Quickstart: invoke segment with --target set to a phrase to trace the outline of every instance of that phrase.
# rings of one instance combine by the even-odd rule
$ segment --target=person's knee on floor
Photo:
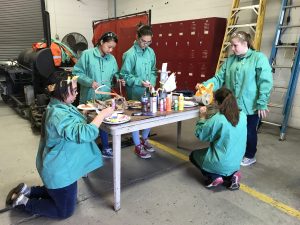
[[[66,219],[70,217],[74,214],[76,206],[75,208],[75,204],[74,206],[70,206],[67,208],[66,208],[63,210],[58,211],[58,218],[61,219]]]

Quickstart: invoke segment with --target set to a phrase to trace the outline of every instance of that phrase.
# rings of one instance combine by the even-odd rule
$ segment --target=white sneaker
[[[26,205],[29,199],[23,194],[18,194],[18,197],[17,195],[16,199],[13,200],[12,207],[15,208],[17,206],[22,205]]]
[[[250,158],[244,157],[240,165],[243,166],[249,166],[255,163],[256,163],[256,159],[254,158]]]

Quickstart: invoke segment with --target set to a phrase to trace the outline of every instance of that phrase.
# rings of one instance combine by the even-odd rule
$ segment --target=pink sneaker
[[[234,173],[231,179],[231,184],[228,188],[231,190],[238,190],[240,186],[239,181],[240,183],[241,177],[241,173],[242,172],[238,171]]]
[[[219,177],[217,178],[207,185],[205,186],[208,188],[215,187],[223,183],[224,182],[222,177]]]
[[[136,155],[137,155],[141,158],[146,159],[151,158],[151,154],[145,150],[144,145],[140,144],[141,145],[135,146],[135,150],[134,150]]]
[[[155,152],[155,150],[151,144],[149,143],[147,139],[146,140],[142,139],[141,142],[144,147],[145,150],[151,153],[154,152]]]

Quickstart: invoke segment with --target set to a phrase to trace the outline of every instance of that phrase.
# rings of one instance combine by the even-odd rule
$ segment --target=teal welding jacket
[[[156,57],[154,52],[152,48],[148,47],[142,50],[138,44],[136,40],[133,46],[127,51],[123,55],[122,62],[123,60],[122,66],[120,71],[120,75],[123,76],[126,83],[126,90],[127,96],[129,100],[140,100],[141,96],[145,93],[146,89],[142,84],[142,81],[149,81],[153,87],[156,85],[157,72],[156,67]]]
[[[46,109],[45,128],[45,136],[41,138],[36,160],[37,169],[44,184],[49,189],[55,189],[65,187],[73,183],[85,175],[103,165],[102,156],[100,151],[94,140],[99,136],[99,130],[94,124],[88,124],[86,118],[75,107],[70,104],[66,104],[56,99],[52,98]]]
[[[273,80],[271,68],[269,62],[267,58],[263,53],[249,49],[243,57],[232,55],[224,62],[220,69],[215,75],[215,76],[203,83],[206,87],[210,83],[214,83],[214,91],[220,88],[224,85],[233,92],[237,100],[239,108],[248,115],[252,115],[257,113],[257,110],[264,110],[268,108],[267,105],[269,101],[271,91],[273,84]]]
[[[80,85],[80,103],[85,103],[90,100],[94,99],[94,97],[99,100],[106,100],[112,97],[109,95],[95,94],[93,87],[92,89],[92,84],[94,81],[101,85],[106,85],[99,91],[111,92],[112,81],[114,76],[118,77],[117,73],[118,71],[118,66],[115,58],[113,55],[109,54],[102,56],[101,55],[98,47],[96,47],[91,49],[85,50],[76,64],[72,72],[73,74],[78,76],[78,82]]]
[[[203,119],[199,120],[196,125],[195,132],[196,137],[202,141],[211,142],[208,148],[204,150],[196,151],[195,160],[199,167],[210,173],[215,173],[224,176],[229,176],[240,169],[240,164],[244,155],[246,147],[247,129],[247,119],[245,115],[241,110],[238,124],[234,127],[226,118],[223,114],[218,113],[213,116],[207,120]]]

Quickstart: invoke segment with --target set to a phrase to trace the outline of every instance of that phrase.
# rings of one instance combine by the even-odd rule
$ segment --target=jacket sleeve
[[[114,60],[113,71],[114,76],[116,79],[120,79],[120,74],[117,62],[115,61],[117,60]]]
[[[87,76],[89,69],[89,59],[88,54],[85,53],[87,52],[83,52],[83,53],[78,61],[74,67],[72,73],[75,75],[79,76],[77,81],[78,81],[79,84],[87,87],[91,87],[94,80]]]
[[[72,141],[78,143],[90,142],[95,140],[98,136],[99,132],[99,130],[96,126],[92,124],[88,124],[84,121],[80,122],[78,119],[73,116],[69,114],[70,115],[61,114],[57,113],[52,120],[52,123],[60,137],[67,141]]]
[[[204,82],[203,83],[204,86],[206,86],[210,83],[213,83],[214,85],[214,91],[218,90],[219,89],[224,85],[225,81],[226,67],[227,69],[228,60],[226,60],[222,65],[221,67],[215,75],[215,76]]]
[[[123,76],[127,86],[142,86],[142,79],[134,74],[133,73],[134,70],[136,65],[136,59],[135,59],[133,54],[130,54],[130,52],[126,52],[128,53],[124,53],[123,58],[123,64],[120,73]]]
[[[207,120],[205,119],[201,119],[197,122],[195,130],[195,136],[202,141],[211,142],[219,138],[220,132],[221,127],[218,124],[215,118],[216,115]]]
[[[257,109],[259,110],[263,110],[268,108],[267,105],[269,101],[270,96],[272,87],[273,87],[273,79],[271,67],[267,58],[265,55],[261,54],[259,58],[258,59],[256,70],[256,79],[258,90]]]

